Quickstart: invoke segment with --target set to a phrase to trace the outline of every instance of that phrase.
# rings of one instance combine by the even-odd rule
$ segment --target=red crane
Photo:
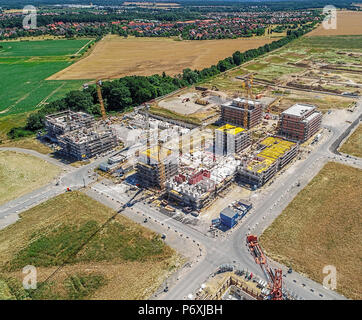
[[[260,265],[268,280],[270,289],[271,289],[270,296],[272,300],[283,300],[282,291],[282,269],[275,269],[273,274],[273,272],[268,265],[266,258],[258,242],[257,236],[253,235],[247,235],[247,242],[249,246],[250,251],[254,257],[256,263]]]

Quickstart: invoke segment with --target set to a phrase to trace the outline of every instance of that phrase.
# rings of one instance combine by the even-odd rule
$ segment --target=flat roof
[[[314,112],[305,119],[304,120],[305,122],[309,122],[313,119],[319,115],[320,115],[320,112]]]
[[[308,112],[312,111],[312,110],[316,109],[316,106],[306,104],[302,104],[296,103],[298,104],[295,104],[286,110],[281,113],[283,114],[297,116],[301,117],[302,116]]]
[[[225,208],[219,213],[230,218],[233,218],[239,214],[230,208],[228,207]]]

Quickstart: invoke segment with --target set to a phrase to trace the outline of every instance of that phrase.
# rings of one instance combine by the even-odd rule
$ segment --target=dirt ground
[[[361,299],[360,284],[362,280],[361,267],[361,209],[361,196],[362,170],[337,163],[331,162],[325,165],[319,173],[296,197],[283,212],[260,237],[261,243],[267,255],[273,259],[286,265],[291,265],[295,270],[322,284],[324,276],[323,269],[326,265],[335,265],[337,272],[337,291],[352,299]]]
[[[351,11],[337,11],[337,29],[325,29],[322,24],[306,36],[317,36],[324,35],[322,36],[335,35],[362,35],[362,11],[357,12]]]
[[[0,205],[25,194],[48,183],[58,175],[60,171],[59,168],[45,161],[33,156],[21,153],[9,151],[0,151]]]
[[[248,190],[239,186],[235,185],[234,185],[230,187],[228,192],[223,196],[225,197],[219,197],[208,209],[201,213],[201,218],[204,219],[209,222],[213,219],[219,218],[220,212],[231,203],[236,200],[244,199],[248,200],[251,194],[250,190]]]
[[[239,39],[214,40],[192,41],[176,41],[172,39],[164,38],[134,38],[130,37],[126,39],[118,36],[113,35],[106,37],[98,43],[91,54],[78,62],[48,78],[50,80],[75,80],[73,79],[117,78],[128,75],[150,75],[165,72],[169,75],[174,75],[181,72],[184,68],[201,69],[215,64],[220,60],[229,56],[237,50],[242,51],[258,47],[276,40],[275,38]]]

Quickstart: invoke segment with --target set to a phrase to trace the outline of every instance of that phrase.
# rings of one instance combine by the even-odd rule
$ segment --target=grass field
[[[21,153],[8,151],[0,151],[0,205],[25,194],[48,183],[58,175],[60,171],[59,168],[45,161],[33,156]]]
[[[77,40],[55,40],[33,41],[20,41],[0,42],[0,71],[1,75],[0,82],[0,118],[12,114],[18,114],[31,111],[39,107],[44,103],[48,102],[65,95],[65,93],[71,90],[80,89],[83,81],[46,81],[45,79],[57,72],[67,67],[71,64],[87,49],[88,45],[93,40],[85,39],[79,39]]]
[[[325,276],[322,272],[325,265],[334,265],[337,270],[337,291],[352,299],[362,299],[360,285],[362,280],[361,265],[362,224],[361,217],[362,207],[361,198],[362,170],[337,163],[331,162],[326,164],[316,177],[300,192],[282,213],[262,235],[260,241],[268,256],[277,261],[281,262],[306,275],[321,284]]]
[[[348,154],[358,157],[362,157],[362,125],[359,125],[357,128],[341,147],[339,151]]]
[[[42,143],[34,137],[27,137],[25,138],[16,139],[12,140],[9,140],[0,144],[0,148],[5,147],[9,147],[27,149],[33,150],[38,152],[42,154],[48,154],[52,152],[52,149],[50,148],[46,145]]]
[[[307,35],[309,36],[318,36],[341,35],[362,35],[362,12],[352,11],[337,11],[337,22],[336,29],[325,29],[322,24],[314,30]]]
[[[177,41],[167,38],[134,38],[130,37],[126,39],[118,36],[108,36],[98,43],[92,53],[87,57],[79,61],[66,69],[61,71],[49,78],[52,80],[61,80],[107,78],[117,78],[128,75],[150,75],[165,72],[170,75],[180,73],[184,68],[201,69],[215,64],[220,60],[232,55],[236,50],[243,51],[258,47],[278,39],[266,38],[216,40],[192,41]]]
[[[31,209],[21,214],[21,219],[14,224],[0,231],[0,277],[3,283],[3,295],[9,295],[9,287],[11,295],[20,296],[26,295],[14,283],[20,280],[23,276],[21,271],[24,265],[31,264],[37,267],[38,282],[42,283],[58,266],[64,264],[62,269],[36,292],[31,294],[31,298],[40,299],[147,299],[162,282],[167,274],[173,271],[182,261],[179,255],[172,249],[164,244],[158,235],[120,215],[118,215],[90,240],[90,236],[96,232],[111,217],[115,215],[114,211],[79,192],[69,192],[61,195]],[[0,280],[0,297],[2,284]],[[79,250],[82,244],[86,245]]]
[[[308,48],[313,48],[307,52],[311,53],[317,53],[319,54],[329,52],[334,52],[335,49],[349,49],[349,51],[354,51],[355,48],[359,51],[362,50],[362,30],[361,35],[339,36],[323,36],[303,37],[289,46],[293,47],[297,46],[300,48],[304,48],[304,50]],[[321,48],[317,51],[316,48]]]

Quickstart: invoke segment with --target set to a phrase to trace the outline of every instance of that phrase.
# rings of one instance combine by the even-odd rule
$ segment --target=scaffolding
[[[262,105],[259,101],[252,99],[237,98],[233,100],[221,105],[221,119],[224,123],[228,123],[237,126],[241,126],[246,129],[250,129],[256,126],[262,122]]]
[[[113,129],[106,125],[102,126],[97,126],[93,116],[82,112],[75,112],[68,110],[62,112],[46,116],[45,121],[45,125],[47,132],[47,137],[58,144],[61,148],[60,153],[64,154],[67,157],[77,160],[83,160],[88,159],[115,148],[118,144],[118,139],[116,134]]]
[[[269,136],[259,143],[259,147],[261,150],[254,158],[244,164],[239,170],[236,178],[242,183],[250,185],[254,187],[260,187],[273,177],[274,175],[286,165],[296,156],[299,149],[299,144],[276,137]]]
[[[278,123],[278,131],[280,135],[292,140],[303,142],[307,140],[311,137],[318,132],[321,126],[322,118],[321,112],[317,111],[315,106],[307,104],[296,104],[281,113],[280,119]]]
[[[47,133],[47,137],[51,139],[56,141],[58,136],[62,135],[68,132],[78,130],[78,129],[90,127],[94,125],[95,123],[94,117],[90,115],[83,112],[74,112],[70,110],[65,111],[48,115],[45,118],[45,126]]]
[[[218,154],[227,155],[232,155],[236,154],[240,152],[246,148],[251,144],[251,139],[249,133],[244,130],[243,128],[230,125],[231,124],[225,124],[225,125],[215,130],[215,149]]]
[[[167,149],[159,145],[157,145],[146,150],[140,153],[137,164],[137,172],[139,183],[146,187],[157,187],[163,190],[165,182],[178,173],[178,165],[177,156],[169,149]]]

